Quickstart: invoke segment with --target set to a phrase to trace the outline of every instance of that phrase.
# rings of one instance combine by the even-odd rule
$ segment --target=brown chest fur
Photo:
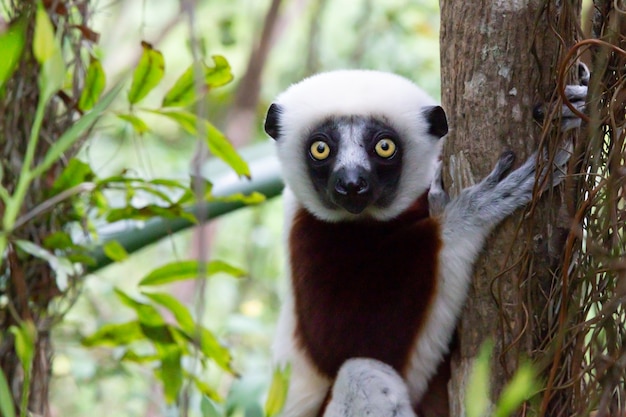
[[[334,223],[322,222],[303,209],[299,209],[294,218],[290,236],[292,280],[296,314],[296,338],[318,369],[327,376],[333,378],[344,361],[353,357],[369,357],[383,361],[404,375],[413,346],[428,312],[436,287],[436,259],[440,248],[439,225],[435,219],[429,218],[425,198],[421,198],[408,210],[396,219],[386,222],[370,221]]]

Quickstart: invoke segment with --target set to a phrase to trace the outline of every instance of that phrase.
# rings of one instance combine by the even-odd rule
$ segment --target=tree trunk
[[[491,170],[501,152],[510,148],[516,153],[519,165],[541,146],[553,150],[560,138],[543,136],[532,116],[534,105],[550,97],[554,89],[560,59],[577,36],[578,20],[580,5],[546,0],[506,0],[494,2],[477,1],[465,2],[441,0],[441,50],[442,104],[448,116],[451,129],[444,147],[444,180],[451,195],[456,195],[460,189],[479,181]],[[491,400],[494,404],[504,384],[515,370],[521,356],[529,355],[540,360],[537,346],[551,327],[544,319],[548,315],[541,298],[550,292],[560,257],[565,228],[570,225],[559,217],[562,195],[558,190],[545,193],[540,203],[525,211],[521,210],[497,228],[488,241],[484,253],[476,263],[474,277],[458,329],[458,348],[452,358],[452,378],[449,386],[452,417],[465,415],[463,400],[472,361],[484,340],[489,337],[495,342],[491,379],[492,385]],[[530,215],[521,220],[527,211]]]

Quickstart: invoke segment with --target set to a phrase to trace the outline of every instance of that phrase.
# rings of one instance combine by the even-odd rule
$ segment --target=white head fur
[[[365,217],[381,220],[388,220],[397,216],[405,210],[429,187],[441,149],[440,135],[429,133],[431,126],[424,112],[438,104],[413,82],[395,74],[366,70],[341,70],[315,75],[291,86],[274,101],[279,106],[278,155],[281,162],[285,182],[308,211],[322,220],[331,221],[352,220]],[[308,138],[310,131],[329,117],[353,115],[378,118],[393,127],[400,137],[403,148],[402,172],[396,196],[391,204],[384,208],[370,206],[361,213],[352,214],[341,208],[330,208],[318,199],[306,169],[305,158],[306,154],[303,144]]]

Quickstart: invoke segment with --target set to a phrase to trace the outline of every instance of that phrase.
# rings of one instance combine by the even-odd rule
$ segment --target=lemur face
[[[360,214],[367,208],[373,206],[381,208],[387,207],[394,198],[398,187],[402,165],[402,145],[398,135],[393,128],[384,122],[373,117],[355,116],[340,116],[330,118],[313,128],[303,146],[308,173],[316,193],[322,204],[332,210],[342,208],[354,215]]]
[[[444,111],[420,89],[408,80],[392,74],[372,71],[338,71],[317,75],[292,86],[271,105],[266,118],[265,131],[276,140],[285,181],[301,204],[316,217],[329,221],[354,220],[368,218],[387,220],[397,216],[428,189],[440,151],[441,144],[438,139],[447,133],[447,124]]]

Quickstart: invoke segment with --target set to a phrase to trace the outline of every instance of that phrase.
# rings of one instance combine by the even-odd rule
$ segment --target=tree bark
[[[542,135],[532,116],[534,105],[551,96],[561,57],[573,43],[578,33],[578,23],[570,17],[579,15],[580,5],[568,3],[557,6],[554,0],[515,0],[462,2],[441,0],[441,56],[442,104],[447,114],[451,128],[444,147],[444,180],[451,196],[487,175],[503,150],[511,149],[516,153],[519,165],[540,147],[555,147],[559,139]],[[491,379],[492,385],[491,400],[494,404],[504,384],[515,370],[521,356],[530,355],[538,360],[537,345],[551,326],[543,321],[545,303],[538,302],[552,286],[553,272],[558,268],[564,232],[568,224],[559,214],[562,195],[557,191],[551,191],[530,211],[519,211],[497,228],[488,241],[483,254],[476,263],[474,277],[458,329],[458,347],[452,358],[452,378],[449,387],[452,416],[465,415],[463,399],[473,359],[487,337],[495,342]],[[523,214],[529,212],[528,218],[521,221]]]

